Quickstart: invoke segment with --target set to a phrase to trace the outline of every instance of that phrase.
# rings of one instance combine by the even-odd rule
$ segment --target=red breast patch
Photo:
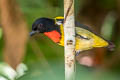
[[[47,32],[43,33],[56,43],[60,41],[60,37],[61,37],[60,33],[55,30],[50,32]]]

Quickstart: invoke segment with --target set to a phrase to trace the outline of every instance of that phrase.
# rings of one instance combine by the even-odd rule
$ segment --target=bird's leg
[[[75,56],[78,56],[79,55],[81,51],[80,50],[76,50],[75,53],[76,53]]]

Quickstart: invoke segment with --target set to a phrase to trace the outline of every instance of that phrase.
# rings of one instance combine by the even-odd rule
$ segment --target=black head
[[[36,20],[35,21],[32,26],[32,32],[30,32],[30,34],[31,36],[35,34],[36,33],[42,33],[51,31],[56,28],[57,25],[55,25],[55,20],[54,19],[44,18],[40,18]]]

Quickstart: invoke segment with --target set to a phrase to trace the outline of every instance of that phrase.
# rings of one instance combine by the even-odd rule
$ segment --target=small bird
[[[94,32],[87,26],[79,23],[77,22],[75,22],[75,35],[76,43],[75,47],[76,55],[77,55],[82,51],[88,50],[93,48],[102,47],[106,47],[113,48],[114,46],[110,41],[106,40],[103,38],[99,36]],[[40,18],[36,20],[35,21],[32,26],[32,32],[30,32],[30,36],[32,36],[36,34],[37,33],[42,33],[49,38],[54,42],[58,44],[59,45],[64,46],[64,31],[63,29],[64,17],[57,17],[52,19],[43,17],[44,18]]]

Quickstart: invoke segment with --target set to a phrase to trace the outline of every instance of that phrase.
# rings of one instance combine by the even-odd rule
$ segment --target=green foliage
[[[2,36],[2,29],[0,27],[0,40]]]
[[[42,17],[46,17],[53,18],[57,16],[63,16],[63,11],[62,7],[64,6],[60,7],[62,6],[55,7],[50,4],[49,1],[45,0],[18,0],[18,4],[19,3],[23,13],[24,13],[25,17],[27,20],[30,27],[31,27],[32,24],[35,19]]]
[[[101,34],[104,35],[102,36],[109,40],[111,39],[113,32],[116,19],[116,15],[114,13],[110,12],[110,14],[109,12],[105,19],[101,30]]]
[[[114,0],[98,0],[98,1],[100,5],[98,5],[102,8],[110,9],[114,9],[116,6],[116,2],[118,1]]]

